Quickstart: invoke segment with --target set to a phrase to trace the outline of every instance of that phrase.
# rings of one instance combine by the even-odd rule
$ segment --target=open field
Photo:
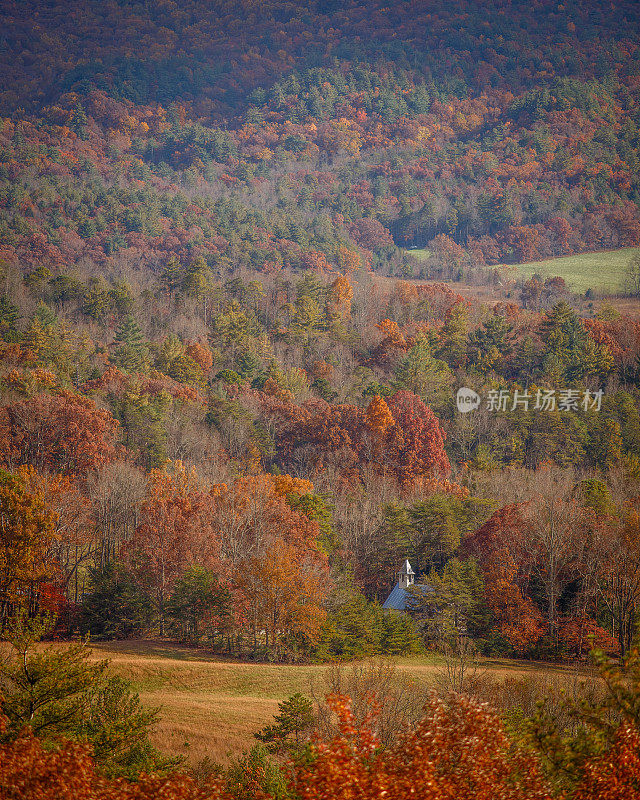
[[[237,662],[208,655],[204,652],[161,642],[135,641],[92,645],[95,659],[110,658],[112,671],[132,681],[145,706],[162,706],[161,720],[154,733],[154,743],[165,753],[184,755],[193,765],[206,756],[223,763],[254,743],[253,734],[273,719],[278,703],[296,692],[310,694],[313,685],[317,694],[322,694],[327,665],[283,665]],[[533,674],[568,675],[572,668],[528,662],[495,659],[483,662],[481,670],[496,680]],[[396,663],[399,673],[409,676],[424,686],[433,684],[441,673],[442,667],[439,657],[397,658]]]
[[[420,260],[425,260],[430,257],[431,251],[427,248],[417,248],[413,249],[411,248],[407,248],[408,254],[413,256]]]
[[[639,252],[640,248],[623,248],[618,250],[587,253],[515,265],[507,268],[510,274],[513,269],[528,278],[537,273],[547,277],[558,276],[564,278],[568,286],[574,291],[583,293],[590,288],[600,293],[613,294],[624,291],[628,265],[632,257]]]
[[[625,287],[627,268],[630,260],[636,253],[640,252],[640,248],[623,248],[617,250],[586,253],[512,265],[497,265],[497,269],[501,270],[506,277],[513,280],[520,276],[528,278],[537,273],[547,277],[561,276],[573,291],[584,294],[589,287],[600,294],[614,294],[623,292]],[[406,251],[421,261],[429,257],[428,249]]]

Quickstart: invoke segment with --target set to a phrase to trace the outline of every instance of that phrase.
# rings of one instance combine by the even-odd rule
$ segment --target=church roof
[[[383,604],[383,609],[391,609],[403,611],[405,610],[408,598],[407,596],[406,589],[397,582],[389,595]]]
[[[405,611],[408,605],[410,597],[405,587],[401,586],[398,581],[382,606],[383,609]],[[431,587],[425,584],[412,584],[411,586],[425,594],[433,592]]]
[[[387,598],[382,605],[383,609],[389,609],[401,611],[405,611],[409,603],[410,596],[407,592],[408,586],[414,586],[414,572],[408,559],[405,560],[399,573],[399,579]],[[420,591],[425,592],[431,592],[431,588],[421,584]]]

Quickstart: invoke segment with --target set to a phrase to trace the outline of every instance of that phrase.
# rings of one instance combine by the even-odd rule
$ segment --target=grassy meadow
[[[553,277],[558,276],[564,278],[569,288],[576,292],[583,293],[590,289],[602,294],[616,294],[624,291],[629,262],[636,253],[640,252],[640,248],[624,248],[616,250],[601,252],[595,252],[519,264],[507,269],[514,269],[524,277],[528,278],[537,273],[545,277]]]
[[[633,256],[640,251],[640,248],[629,247],[610,251],[594,252],[511,265],[497,265],[498,269],[502,270],[506,276],[513,279],[521,276],[528,278],[537,273],[545,277],[553,277],[558,276],[564,278],[570,289],[578,293],[585,293],[589,288],[600,294],[615,294],[624,292],[628,265]],[[426,260],[431,252],[426,249],[409,250],[408,253],[419,260]]]
[[[94,659],[109,658],[111,671],[130,680],[146,706],[161,706],[161,719],[152,736],[155,745],[165,753],[183,755],[191,765],[206,757],[224,763],[256,743],[253,734],[267,724],[278,711],[278,703],[295,693],[322,696],[326,682],[327,665],[300,665],[239,662],[208,655],[204,652],[162,642],[128,641],[92,645]],[[572,673],[570,667],[497,659],[480,662],[479,672],[486,679],[501,682],[508,677],[518,678],[530,676],[534,679],[566,680]],[[443,659],[435,655],[394,659],[398,674],[410,677],[423,687],[435,685],[444,675]]]

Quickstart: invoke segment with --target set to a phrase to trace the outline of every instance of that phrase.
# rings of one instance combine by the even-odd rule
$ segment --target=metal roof
[[[390,609],[402,611],[406,610],[410,596],[409,595],[406,588],[401,586],[398,581],[382,606],[383,609]],[[422,584],[411,584],[417,589],[425,593],[429,593],[433,590],[428,585]]]
[[[396,583],[393,589],[383,604],[383,609],[393,609],[402,611],[406,609],[407,597],[405,588]]]
[[[401,611],[405,611],[410,597],[407,593],[407,587],[402,585],[402,577],[397,582],[387,598],[382,605],[383,609],[391,609]],[[414,576],[415,574],[408,559],[405,559],[400,571],[400,576]],[[429,587],[422,584],[421,591],[432,591]],[[409,586],[414,586],[413,579],[408,580]]]

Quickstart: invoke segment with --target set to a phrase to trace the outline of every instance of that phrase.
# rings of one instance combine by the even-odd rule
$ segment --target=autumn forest
[[[0,798],[104,800],[381,800],[386,797],[597,800],[640,798],[640,11],[634,2],[522,0],[182,0],[5,0],[0,11],[0,783]],[[156,745],[151,732],[163,712],[141,701],[136,684],[92,656],[91,643],[146,642],[228,664],[329,669],[325,692],[292,694],[246,752],[198,761]],[[611,252],[629,254],[617,291],[573,285],[560,264],[601,253],[603,275]],[[444,678],[419,689],[397,677],[404,663],[440,670]],[[531,678],[498,683],[482,667],[527,669]],[[566,691],[535,684],[547,668],[566,677]],[[534,262],[559,258],[558,274],[537,272]]]

